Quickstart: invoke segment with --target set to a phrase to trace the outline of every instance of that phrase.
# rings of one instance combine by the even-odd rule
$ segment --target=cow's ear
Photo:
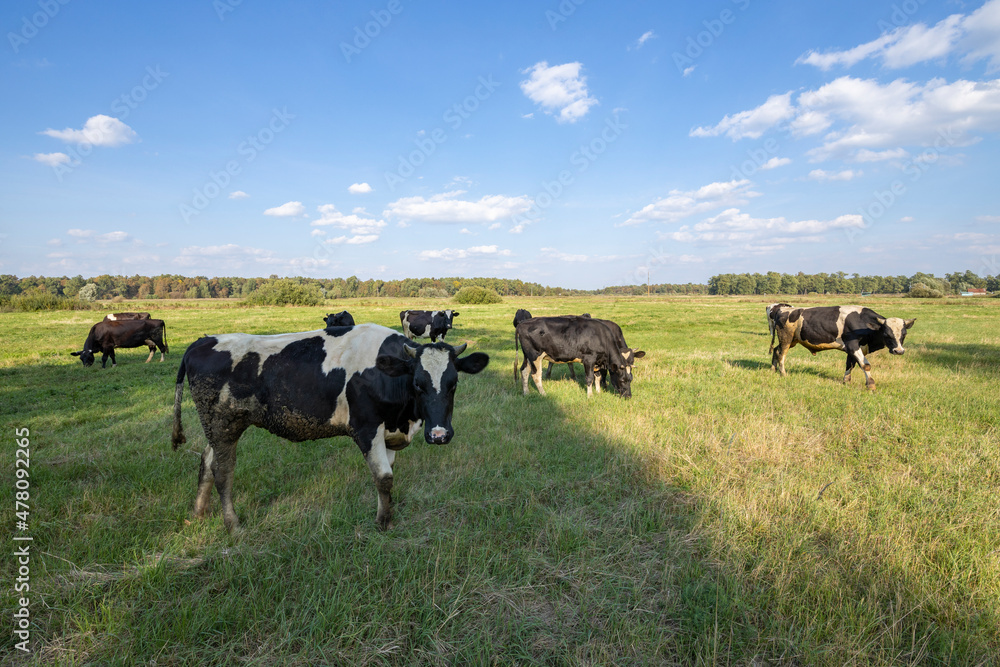
[[[886,319],[882,317],[877,317],[876,320],[879,326],[884,326],[886,322]]]
[[[636,358],[641,358],[645,356],[645,351],[639,350],[637,351],[633,350],[635,359]]]
[[[460,313],[457,311],[452,311],[451,317],[453,318],[459,316]]]
[[[387,355],[381,355],[377,357],[376,366],[380,371],[391,377],[398,377],[412,374],[414,362]]]
[[[469,374],[476,374],[483,370],[489,363],[489,357],[486,353],[477,352],[461,358],[456,359],[455,366],[461,372]]]
[[[78,351],[77,352],[73,352],[72,351],[71,356],[80,356],[82,353],[82,351]]]
[[[912,319],[904,321],[904,328],[909,329],[914,325],[916,318],[912,318]]]

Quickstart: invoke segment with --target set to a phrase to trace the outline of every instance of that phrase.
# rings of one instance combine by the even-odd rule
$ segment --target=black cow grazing
[[[335,314],[329,314],[323,319],[327,327],[342,326],[355,326],[355,321],[351,314],[345,310]]]
[[[112,313],[105,316],[104,320],[108,321],[146,320],[150,318],[150,313],[146,312],[123,312],[121,313]]]
[[[531,313],[525,309],[518,309],[515,314],[513,321],[513,326],[516,328],[519,323],[524,320],[533,318],[532,317]]]
[[[79,356],[84,366],[88,367],[94,364],[96,352],[102,353],[102,368],[106,368],[106,359],[111,358],[113,367],[116,366],[115,348],[134,348],[146,345],[150,351],[146,363],[151,360],[156,349],[160,349],[162,362],[168,350],[165,337],[165,324],[163,320],[152,319],[118,321],[104,320],[93,325],[86,340],[82,351],[70,353],[74,356]]]
[[[778,315],[782,312],[789,311],[793,309],[792,305],[785,303],[774,303],[766,306],[766,316],[768,323],[771,340],[769,348],[769,353],[773,353],[774,344],[775,340],[776,322]]]
[[[542,364],[547,360],[562,362],[578,362],[583,364],[586,378],[587,395],[591,396],[596,383],[596,391],[601,392],[601,384],[595,382],[595,369],[610,372],[611,382],[621,395],[628,399],[631,395],[632,368],[636,358],[644,356],[644,352],[622,347],[609,326],[604,321],[576,316],[534,317],[518,323],[515,344],[519,343],[525,355],[521,368],[523,394],[528,395],[528,376],[532,377],[540,394],[545,395],[542,383]]]
[[[437,311],[405,310],[399,314],[404,335],[411,340],[418,338],[430,338],[432,342],[437,342],[438,338],[444,340],[447,331],[453,328],[453,318],[458,316],[460,312],[451,310]]]
[[[239,527],[231,496],[238,439],[249,426],[256,426],[294,442],[341,436],[351,436],[368,462],[378,494],[377,525],[384,530],[390,524],[394,453],[406,447],[422,427],[426,442],[446,445],[454,435],[451,420],[459,371],[473,375],[486,368],[490,357],[480,352],[459,358],[467,345],[452,347],[444,343],[412,345],[396,331],[374,324],[274,335],[224,334],[200,338],[187,349],[180,366],[175,391],[173,449],[186,441],[181,420],[181,404],[185,374],[208,442],[203,452],[194,515],[201,518],[209,507],[213,483],[220,496],[225,527],[231,532]]]
[[[915,319],[885,318],[869,308],[858,306],[831,306],[827,307],[799,308],[779,313],[776,320],[778,344],[772,351],[772,367],[785,377],[784,359],[789,349],[799,343],[815,354],[820,351],[834,349],[846,352],[847,358],[844,382],[850,382],[852,369],[856,365],[863,368],[866,378],[866,388],[874,391],[875,383],[869,372],[871,368],[866,355],[887,347],[891,354],[903,355],[905,351],[903,344],[908,330],[913,326]]]

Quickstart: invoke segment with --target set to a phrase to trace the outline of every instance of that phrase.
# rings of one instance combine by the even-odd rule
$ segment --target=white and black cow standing
[[[119,313],[113,313],[107,314],[104,318],[105,321],[118,321],[137,320],[150,319],[150,313],[146,312],[123,312]]]
[[[600,393],[602,384],[595,382],[595,370],[609,372],[612,386],[625,398],[631,397],[632,368],[636,359],[644,356],[646,352],[629,349],[624,343],[624,337],[619,341],[613,330],[621,331],[619,326],[605,321],[577,316],[557,316],[526,319],[519,322],[515,330],[515,351],[519,343],[525,355],[521,368],[523,394],[528,395],[528,377],[532,377],[540,394],[545,395],[542,383],[543,365],[545,361],[568,362],[578,362],[584,366],[588,396],[592,395],[594,388]]]
[[[400,312],[400,319],[404,335],[411,340],[418,338],[430,338],[432,342],[436,342],[438,338],[444,340],[447,331],[453,328],[453,318],[459,315],[459,311],[447,310],[439,311],[405,310]]]
[[[773,352],[775,339],[776,323],[777,317],[783,312],[789,311],[793,309],[792,305],[785,303],[774,303],[766,306],[766,313],[771,341],[769,348],[769,353]]]
[[[155,319],[138,319],[134,320],[103,320],[92,326],[85,341],[83,350],[71,353],[72,356],[78,356],[85,367],[93,365],[96,353],[102,353],[102,368],[106,368],[106,361],[110,357],[114,369],[116,365],[115,349],[148,346],[149,352],[146,363],[152,360],[155,351],[158,347],[161,353],[160,362],[164,361],[164,356],[168,351],[165,336],[165,324],[163,320]]]
[[[181,404],[185,374],[208,442],[202,456],[194,515],[201,518],[209,506],[213,483],[220,496],[225,526],[230,532],[239,527],[231,496],[238,439],[247,428],[254,425],[293,442],[350,435],[366,459],[378,493],[377,525],[384,530],[390,524],[394,453],[408,445],[421,428],[428,444],[447,444],[454,435],[451,420],[459,371],[473,375],[486,368],[490,357],[480,352],[460,358],[467,345],[452,347],[444,343],[411,346],[398,332],[375,324],[364,324],[353,327],[338,327],[306,332],[271,335],[225,334],[200,338],[187,349],[180,366],[175,391],[173,449],[186,441],[181,420]]]
[[[844,351],[847,355],[844,383],[850,382],[853,366],[860,366],[865,372],[867,389],[874,390],[876,384],[870,373],[871,368],[866,355],[887,347],[891,354],[902,355],[905,351],[903,344],[908,330],[913,326],[915,319],[885,318],[869,308],[858,306],[830,306],[787,310],[778,314],[776,321],[778,344],[772,351],[772,368],[785,377],[784,359],[789,349],[797,344],[801,344],[813,353],[832,349]]]

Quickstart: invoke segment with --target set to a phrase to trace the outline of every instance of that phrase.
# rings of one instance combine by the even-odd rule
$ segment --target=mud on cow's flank
[[[201,338],[187,349],[178,372],[175,393],[173,448],[186,441],[180,416],[185,375],[209,443],[203,452],[194,515],[202,518],[210,505],[213,485],[220,495],[225,526],[232,532],[240,526],[231,500],[237,443],[246,429],[253,425],[294,442],[342,436],[352,437],[368,463],[378,494],[377,524],[382,528],[390,526],[394,452],[407,446],[422,425],[427,443],[447,444],[454,436],[451,421],[459,372],[474,374],[485,368],[490,358],[481,352],[462,357],[466,344],[453,348],[444,343],[414,346],[396,332],[374,324],[274,335],[223,334]]]

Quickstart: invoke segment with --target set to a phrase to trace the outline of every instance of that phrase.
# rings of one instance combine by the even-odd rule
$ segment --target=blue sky
[[[971,269],[980,274],[1000,274],[1000,0],[983,3],[902,1],[817,3],[729,0],[695,3],[552,1],[494,4],[387,1],[347,3],[284,2],[85,3],[75,0],[3,3],[3,141],[0,147],[0,272],[21,275],[155,274],[396,278],[452,275],[510,277],[581,289],[644,281],[699,282],[721,272],[784,271],[907,274]]]

